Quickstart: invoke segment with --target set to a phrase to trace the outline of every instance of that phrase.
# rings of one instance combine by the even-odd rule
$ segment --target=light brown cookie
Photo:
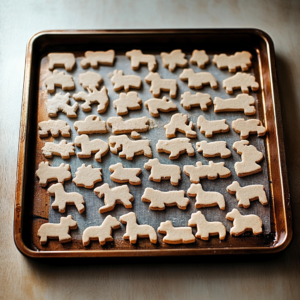
[[[219,156],[222,158],[227,158],[231,156],[231,151],[227,148],[227,144],[226,141],[222,141],[212,142],[208,143],[207,141],[196,142],[196,149],[199,153],[203,152],[203,156],[206,157],[214,157]]]
[[[139,89],[141,88],[142,82],[141,78],[139,76],[133,75],[123,75],[123,71],[121,70],[114,70],[113,75],[111,78],[111,82],[113,83],[114,87],[114,91],[118,91],[124,88],[125,91],[128,92],[130,88]]]
[[[193,64],[198,65],[199,68],[205,68],[205,64],[209,63],[209,58],[205,51],[206,50],[194,50],[190,59],[190,63]]]
[[[207,85],[209,84],[211,88],[216,89],[218,88],[218,84],[215,78],[211,73],[207,72],[203,72],[195,73],[193,69],[189,68],[190,69],[184,69],[180,75],[179,74],[179,78],[183,81],[188,81],[188,87],[191,88],[200,89],[204,86],[202,85]]]
[[[68,71],[72,71],[76,63],[75,57],[73,53],[50,53],[47,55],[49,62],[49,67],[48,65],[49,70],[53,70],[56,67],[63,67]]]
[[[110,50],[106,51],[94,51],[96,52],[90,51],[86,51],[85,54],[85,58],[82,59],[80,63],[80,64],[83,68],[87,68],[91,65],[94,69],[98,68],[98,64],[101,65],[112,66],[114,62],[115,56],[115,51],[113,50]]]
[[[154,228],[149,225],[138,225],[137,223],[136,216],[134,212],[130,212],[130,213],[120,216],[120,220],[123,224],[127,224],[126,229],[126,233],[122,237],[126,240],[130,239],[129,240],[131,244],[135,244],[137,242],[137,238],[149,238],[150,242],[156,244],[157,242],[157,235],[154,229]]]
[[[110,172],[112,172],[111,176],[109,177],[115,182],[120,183],[124,183],[128,182],[132,185],[140,185],[141,181],[139,177],[136,177],[143,171],[139,168],[124,168],[122,163],[116,163],[118,164],[111,165],[109,168]]]
[[[70,137],[71,133],[71,128],[67,123],[67,122],[60,120],[50,120],[48,121],[43,121],[38,124],[39,133],[39,137],[41,138],[48,137],[50,133],[53,137],[58,137],[60,133],[63,137]]]
[[[134,131],[132,131],[131,134],[131,138],[136,139],[140,139],[141,137],[141,136],[138,132]]]
[[[198,128],[199,128],[201,133],[204,134],[205,134],[206,137],[211,137],[216,133],[225,133],[229,131],[229,126],[230,125],[226,124],[226,119],[216,120],[206,120],[204,116],[202,115],[201,114],[198,118],[197,123]]]
[[[52,158],[53,155],[61,156],[64,159],[69,159],[70,157],[70,155],[75,155],[75,152],[74,143],[67,143],[67,141],[65,140],[63,140],[58,143],[59,144],[52,142],[46,142],[44,147],[40,150],[42,150],[42,154],[47,158]]]
[[[255,81],[255,77],[247,73],[238,72],[233,76],[224,80],[223,81],[223,88],[227,90],[225,91],[229,94],[233,94],[233,90],[240,89],[244,93],[249,94],[248,86],[249,87],[254,91],[257,91],[259,88],[259,83]]]
[[[139,69],[141,64],[143,65],[147,65],[149,71],[155,71],[157,67],[157,64],[156,59],[154,55],[144,54],[143,54],[141,50],[137,50],[135,49],[125,53],[126,57],[130,58],[131,60],[131,67],[133,70],[137,70]]]
[[[192,96],[191,92],[185,92],[185,93],[181,95],[181,105],[187,110],[191,109],[193,107],[199,107],[202,109],[200,110],[206,111],[208,110],[208,106],[212,104],[211,96],[209,94],[201,93],[199,92],[193,95]]]
[[[89,115],[83,120],[78,121],[74,122],[74,128],[77,130],[78,134],[89,134],[100,133],[104,133],[108,132],[108,130],[106,126],[106,122],[105,121],[101,121],[101,119],[99,116],[93,115]]]
[[[83,88],[88,89],[88,88],[92,90],[93,89],[97,89],[103,81],[103,79],[101,75],[97,73],[89,71],[88,72],[79,74],[79,78],[78,80],[80,84],[81,84]]]
[[[242,118],[240,118],[233,121],[232,122],[232,127],[236,132],[241,134],[240,135],[241,139],[247,139],[249,136],[249,134],[253,134],[257,133],[257,136],[261,137],[265,135],[267,131],[267,130],[262,124],[260,120],[256,119],[245,120]]]
[[[75,174],[76,176],[73,180],[73,182],[77,185],[75,186],[88,188],[90,189],[93,188],[95,183],[103,181],[102,180],[102,172],[101,174],[102,169],[100,168],[95,168],[91,165],[86,166],[85,164],[82,164],[82,166],[77,168],[77,170]]]
[[[129,133],[132,131],[140,132],[144,132],[148,130],[149,128],[149,120],[150,119],[145,116],[138,118],[133,118],[126,121],[124,121],[122,117],[118,116],[120,117],[111,117],[107,119],[107,124],[112,127],[112,133],[115,134],[120,134]]]
[[[127,93],[120,93],[119,99],[114,100],[113,103],[114,108],[117,110],[117,114],[121,116],[123,115],[127,115],[129,110],[137,110],[141,108],[142,100],[138,97],[138,93],[136,92],[131,92]]]
[[[166,99],[168,98],[164,96],[162,99],[153,98],[146,101],[145,103],[145,107],[148,108],[150,114],[154,117],[159,117],[160,114],[159,111],[162,112],[169,112],[177,110],[177,105],[176,107],[175,103],[170,100]]]
[[[188,63],[187,59],[185,59],[185,55],[180,49],[176,49],[169,53],[163,52],[162,51],[161,56],[163,64],[164,67],[170,69],[168,70],[172,72],[176,69],[177,65],[179,67],[185,67],[189,64]]]
[[[156,73],[150,72],[145,78],[145,82],[147,83],[151,83],[150,90],[154,97],[159,97],[161,93],[161,91],[168,92],[169,90],[169,94],[171,98],[176,98],[177,92],[177,83],[176,79],[162,79],[158,73]]]
[[[237,209],[233,209],[231,212],[227,213],[226,218],[231,221],[233,221],[233,226],[230,231],[230,235],[238,236],[242,234],[247,231],[252,231],[254,235],[257,235],[262,233],[262,226],[263,224],[261,218],[256,215],[251,214],[249,215],[241,215],[241,214]]]
[[[184,134],[188,137],[191,138],[195,138],[197,137],[197,133],[191,129],[195,128],[194,127],[193,123],[190,121],[189,125],[188,122],[188,116],[181,113],[177,113],[172,115],[171,120],[168,124],[164,125],[164,127],[166,131],[166,136],[167,138],[171,138],[176,137],[176,131],[178,131]]]
[[[149,209],[154,210],[164,210],[166,205],[167,206],[176,206],[184,211],[189,203],[189,199],[185,197],[184,198],[185,193],[183,190],[177,191],[172,191],[164,192],[150,188],[146,188],[143,195],[142,196],[141,200],[144,202],[150,203]]]
[[[68,90],[72,90],[75,88],[75,84],[72,76],[70,75],[66,75],[64,71],[59,72],[58,70],[54,70],[53,73],[53,75],[49,77],[45,80],[45,84],[48,93],[52,93],[55,92],[55,87],[58,87],[65,91]]]
[[[102,185],[101,186],[94,189],[94,193],[100,198],[104,197],[104,201],[105,205],[101,207],[100,206],[99,213],[104,213],[108,211],[110,211],[114,209],[116,204],[122,204],[127,208],[132,208],[132,203],[131,203],[134,199],[134,197],[129,193],[130,191],[127,185],[123,185],[118,187],[112,188],[111,189],[107,183],[106,183]]]

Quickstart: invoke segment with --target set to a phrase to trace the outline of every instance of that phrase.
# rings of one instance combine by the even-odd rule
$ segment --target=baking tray
[[[14,239],[19,250],[24,254],[31,257],[103,257],[196,255],[263,253],[278,252],[287,247],[292,236],[290,203],[277,83],[273,42],[266,33],[255,29],[216,29],[194,30],[143,30],[45,31],[32,36],[27,48],[19,147],[14,224]],[[89,159],[78,159],[75,155],[68,160],[62,160],[59,156],[49,160],[54,167],[63,162],[70,164],[73,179],[77,168],[83,163],[102,168],[103,182],[96,184],[108,183],[111,187],[120,185],[110,180],[109,165],[121,161],[125,167],[141,167],[142,186],[129,185],[130,191],[134,196],[133,208],[129,210],[118,204],[113,211],[100,215],[98,211],[103,202],[90,190],[78,187],[71,181],[65,181],[65,190],[79,192],[84,196],[86,210],[81,216],[74,207],[68,206],[64,215],[50,207],[54,199],[47,192],[47,188],[40,187],[35,172],[40,161],[46,161],[40,150],[47,141],[61,141],[63,137],[56,138],[50,137],[42,139],[38,137],[37,123],[48,119],[44,103],[49,98],[44,82],[49,75],[47,54],[51,52],[71,52],[75,54],[77,64],[72,72],[66,72],[74,77],[76,88],[71,94],[84,90],[78,82],[78,75],[89,70],[100,73],[108,90],[110,104],[106,113],[100,115],[103,120],[117,115],[112,103],[122,91],[114,93],[110,77],[114,69],[121,69],[126,74],[137,74],[143,79],[142,89],[136,91],[144,102],[153,97],[144,79],[148,72],[147,66],[142,66],[138,71],[133,71],[130,66],[130,61],[124,54],[131,49],[141,49],[144,53],[155,54],[159,66],[157,70],[163,78],[176,78],[178,85],[177,97],[173,101],[181,112],[189,115],[190,120],[196,125],[197,118],[201,113],[211,119],[226,118],[231,130],[227,133],[215,135],[208,139],[196,129],[197,138],[192,140],[193,147],[198,140],[226,140],[229,148],[232,152],[232,157],[225,159],[217,158],[207,159],[198,153],[192,158],[182,154],[178,160],[170,161],[167,154],[157,153],[155,146],[158,139],[166,139],[163,125],[168,123],[173,113],[161,113],[159,118],[153,118],[144,106],[138,111],[130,111],[124,119],[145,115],[153,119],[151,131],[140,134],[150,140],[153,156],[159,158],[161,163],[171,163],[181,166],[202,161],[205,165],[210,160],[215,162],[224,161],[226,166],[231,170],[232,176],[226,179],[200,180],[204,190],[219,191],[225,196],[226,210],[222,211],[217,207],[200,209],[209,221],[219,220],[226,226],[227,234],[225,241],[221,241],[215,236],[204,242],[198,238],[194,244],[170,245],[161,242],[164,235],[158,234],[158,242],[155,246],[146,239],[139,239],[135,246],[123,240],[124,226],[113,232],[114,240],[102,246],[97,242],[93,242],[87,247],[82,246],[81,235],[86,227],[100,224],[108,214],[118,218],[129,211],[136,212],[139,224],[150,224],[156,229],[162,221],[170,219],[174,226],[186,226],[191,214],[197,211],[194,206],[195,199],[190,197],[190,203],[184,212],[176,207],[168,207],[163,211],[151,211],[148,204],[140,200],[145,188],[150,187],[164,191],[173,190],[187,190],[191,183],[188,177],[182,171],[182,179],[177,187],[172,186],[168,180],[157,183],[148,180],[149,174],[143,167],[148,158],[144,156],[137,156],[130,162],[109,152],[99,164],[93,157]],[[189,89],[186,82],[182,82],[178,77],[183,68],[178,68],[172,73],[162,66],[160,55],[162,51],[169,52],[175,49],[181,49],[189,60],[194,49],[204,49],[211,59],[205,70],[216,76],[219,86],[217,91],[205,86],[200,92],[210,93],[212,100],[216,96],[223,98],[235,97],[240,91],[228,96],[222,86],[222,80],[233,75],[227,71],[220,70],[210,62],[214,54],[224,53],[229,54],[245,50],[251,52],[253,65],[249,70],[260,84],[259,92],[251,93],[255,98],[257,114],[250,117],[260,119],[269,131],[264,139],[252,134],[248,140],[264,154],[261,173],[241,178],[237,177],[233,167],[235,162],[240,160],[240,156],[232,148],[233,142],[240,139],[238,134],[232,130],[231,121],[239,117],[249,119],[242,113],[213,113],[213,105],[209,106],[208,112],[204,112],[197,108],[186,110],[180,105],[180,95]],[[233,223],[225,219],[226,212],[238,207],[235,196],[228,193],[225,188],[234,180],[238,180],[242,185],[262,183],[266,189],[269,205],[263,206],[257,201],[252,202],[249,209],[238,208],[244,214],[255,213],[263,219],[263,234],[256,236],[246,233],[238,237],[229,236],[229,230]],[[72,242],[61,244],[56,240],[51,240],[42,247],[36,233],[41,224],[48,222],[59,222],[60,217],[70,214],[78,223],[78,230],[71,230]],[[97,70],[81,68],[80,63],[85,51],[109,50],[114,48],[116,55],[114,66],[100,66]],[[92,105],[92,112],[86,113],[78,109],[78,119],[68,119],[64,113],[58,113],[58,119],[65,120],[71,125],[72,133],[68,141],[73,141],[77,133],[72,125],[74,121],[83,119],[89,114],[97,114],[96,105]],[[91,138],[101,138],[106,141],[111,133],[106,134],[92,135]],[[196,71],[203,71],[196,66],[189,64]],[[176,137],[184,137],[179,132]]]

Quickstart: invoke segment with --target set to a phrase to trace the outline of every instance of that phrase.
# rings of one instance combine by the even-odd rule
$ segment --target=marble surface
[[[300,230],[297,223],[300,212],[299,196],[300,190],[299,180],[300,160],[299,152],[300,142],[299,136],[300,120],[300,95],[298,91],[300,76],[300,1],[120,1],[24,1],[0,1],[0,103],[1,107],[0,116],[0,212],[0,299],[163,299],[300,299]],[[20,116],[26,43],[33,34],[39,31],[49,29],[97,29],[150,28],[226,28],[258,28],[267,32],[272,38],[275,45],[276,57],[283,122],[292,207],[294,220],[294,237],[292,243],[282,254],[264,256],[206,257],[135,260],[136,259],[92,260],[73,260],[45,261],[28,259],[19,253],[13,242],[13,216]]]

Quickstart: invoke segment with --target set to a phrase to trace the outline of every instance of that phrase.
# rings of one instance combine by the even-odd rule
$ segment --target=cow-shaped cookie
[[[175,103],[170,100],[166,99],[168,98],[164,96],[162,99],[155,99],[157,98],[150,99],[145,102],[145,107],[148,108],[150,114],[154,117],[159,117],[160,113],[158,112],[169,112],[177,110],[177,105],[176,107]]]
[[[133,75],[124,75],[122,70],[114,70],[113,75],[111,78],[111,82],[113,83],[114,87],[114,91],[118,91],[124,88],[125,91],[128,92],[130,88],[139,89],[140,89],[142,82],[141,78],[139,76]]]
[[[144,54],[143,54],[141,50],[137,50],[135,49],[125,53],[126,57],[130,58],[131,60],[131,67],[133,70],[137,70],[139,69],[141,64],[143,65],[147,65],[150,72],[155,70],[157,68],[157,64],[156,59],[154,55]]]
[[[211,88],[216,89],[218,88],[218,84],[215,78],[211,73],[207,72],[203,72],[195,73],[193,69],[189,68],[190,69],[184,69],[180,75],[179,74],[179,78],[183,81],[188,81],[188,87],[191,88],[200,89],[204,86],[202,85],[207,85],[209,84]]]
[[[188,63],[187,59],[183,58],[185,57],[185,55],[180,49],[176,49],[169,53],[163,52],[162,51],[161,56],[163,64],[164,67],[169,69],[169,71],[173,72],[176,68],[177,66],[181,67],[185,67],[189,64]]]
[[[84,56],[86,57],[81,60],[80,64],[83,68],[87,68],[91,65],[95,70],[98,66],[99,65],[97,64],[102,65],[112,66],[114,62],[115,55],[115,51],[113,50],[110,50],[106,51],[94,51],[96,52],[90,51],[86,51]]]
[[[205,51],[206,50],[194,50],[190,59],[190,63],[193,64],[198,65],[198,67],[203,69],[205,66],[205,64],[209,63],[209,58]]]
[[[203,152],[203,156],[206,157],[212,157],[219,156],[222,158],[227,158],[231,156],[231,151],[227,148],[227,144],[226,141],[222,141],[212,142],[208,143],[207,141],[196,142],[196,148],[199,153]]]
[[[201,133],[205,134],[206,137],[211,137],[214,135],[212,134],[220,133],[224,133],[229,131],[229,126],[230,125],[226,124],[226,119],[216,120],[206,120],[206,118],[202,115],[201,114],[198,118],[197,123],[198,128],[199,128]]]
[[[50,53],[47,55],[49,62],[49,67],[48,65],[49,70],[53,70],[56,67],[63,67],[68,71],[72,71],[76,63],[74,54],[72,53]]]
[[[245,120],[242,118],[240,118],[233,121],[232,122],[232,127],[236,132],[241,134],[240,135],[241,139],[247,139],[249,136],[249,134],[253,134],[257,133],[257,136],[261,137],[265,135],[267,131],[267,129],[262,125],[261,121],[257,119],[253,119]]]
[[[211,97],[209,94],[201,93],[199,92],[193,95],[192,96],[191,92],[185,92],[185,93],[181,95],[181,105],[187,110],[191,109],[193,107],[199,107],[202,109],[200,110],[206,111],[208,110],[208,106],[212,104]]]
[[[131,92],[127,93],[121,93],[119,97],[119,99],[114,100],[113,103],[114,108],[117,110],[117,114],[121,116],[124,115],[128,114],[128,111],[131,110],[137,110],[141,108],[142,100],[138,97],[138,93],[136,92]]]
[[[48,137],[50,133],[53,137],[58,137],[60,133],[63,137],[70,137],[71,133],[70,134],[71,128],[67,123],[67,122],[60,120],[48,120],[50,121],[45,121],[39,122],[38,126],[39,130],[39,137],[41,138]]]
[[[64,159],[69,159],[70,157],[70,155],[75,155],[75,152],[74,143],[67,143],[66,139],[59,142],[61,143],[47,142],[46,142],[44,147],[40,150],[42,150],[42,154],[47,158],[52,158],[53,155],[61,156]]]
[[[233,76],[224,80],[223,81],[223,88],[227,90],[225,91],[229,94],[233,94],[233,90],[237,89],[241,89],[243,93],[245,93],[249,94],[249,90],[248,87],[250,87],[253,91],[257,91],[259,88],[259,83],[255,81],[255,77],[247,73],[238,72]]]
[[[142,172],[140,168],[124,168],[122,163],[118,163],[113,165],[112,164],[109,168],[109,169],[112,173],[110,177],[113,181],[120,183],[124,183],[128,182],[133,185],[137,185],[141,184],[141,181],[139,177],[136,177]]]
[[[63,88],[61,89],[63,90],[72,90],[75,88],[75,84],[72,76],[70,75],[66,75],[64,71],[59,72],[58,70],[54,70],[53,73],[53,75],[49,77],[45,80],[45,84],[48,93],[52,93],[55,91],[55,87]]]
[[[77,130],[78,134],[89,134],[100,133],[104,133],[108,132],[105,121],[101,121],[101,119],[99,116],[93,115],[89,115],[83,120],[82,120],[74,122],[74,128]]]
[[[124,121],[122,117],[118,116],[120,117],[111,117],[107,119],[107,124],[112,127],[112,130],[113,134],[118,134],[129,133],[132,131],[140,132],[144,132],[148,130],[149,128],[149,120],[150,119],[145,116],[138,118],[134,118]]]

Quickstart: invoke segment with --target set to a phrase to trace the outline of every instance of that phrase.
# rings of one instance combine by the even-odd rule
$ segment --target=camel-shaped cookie
[[[126,157],[127,160],[132,160],[135,155],[139,155],[143,154],[148,157],[151,158],[152,156],[152,152],[150,146],[150,140],[133,141],[129,139],[126,135],[121,135],[119,136],[110,136],[108,140],[109,142],[110,147],[110,151],[114,154],[118,154],[118,151],[123,150],[119,153],[119,157]]]
[[[123,183],[129,182],[132,185],[137,185],[141,184],[141,181],[139,177],[136,177],[143,171],[139,168],[124,168],[122,163],[116,163],[118,164],[111,165],[109,168],[110,172],[112,172],[111,176],[110,177],[114,182]]]
[[[196,209],[204,207],[210,207],[218,205],[221,210],[225,210],[225,200],[223,195],[217,192],[208,192],[204,191],[201,184],[193,184],[193,182],[187,192],[190,197],[196,197],[196,201],[195,206]]]
[[[159,227],[158,228],[158,232],[162,234],[166,234],[162,241],[168,244],[181,244],[194,243],[195,241],[195,237],[192,233],[192,228],[190,227],[174,227],[171,221],[167,220],[169,221],[161,222]]]
[[[154,117],[159,117],[160,113],[158,112],[169,112],[177,110],[177,105],[176,107],[175,103],[170,100],[166,99],[168,98],[164,96],[162,99],[158,99],[154,98],[150,99],[145,102],[145,107],[148,108],[150,114]]]
[[[162,79],[158,73],[156,73],[150,72],[145,78],[145,82],[147,83],[151,83],[150,90],[154,97],[159,97],[161,93],[161,91],[168,92],[169,90],[169,94],[171,98],[176,98],[177,92],[177,83],[176,79]]]
[[[141,78],[139,76],[133,75],[123,75],[123,71],[121,70],[114,70],[113,75],[111,78],[111,82],[113,83],[114,87],[114,91],[118,91],[124,88],[125,91],[128,92],[130,88],[139,89],[140,89],[142,82]]]
[[[252,214],[248,215],[241,215],[241,214],[237,209],[233,209],[231,212],[227,213],[226,218],[231,221],[233,221],[233,226],[230,230],[230,234],[236,236],[238,236],[242,234],[247,231],[252,231],[254,235],[258,235],[262,233],[262,222],[261,218],[256,215]]]
[[[229,72],[236,72],[236,68],[241,68],[242,71],[247,71],[252,64],[251,60],[252,56],[252,54],[247,51],[243,51],[241,52],[237,52],[233,55],[229,55],[229,56],[225,54],[215,55],[214,56],[212,60],[213,63],[216,64],[219,69],[227,69],[228,67]]]
[[[190,144],[190,139],[186,138],[175,138],[171,140],[158,140],[156,147],[157,152],[161,153],[162,152],[170,154],[168,159],[172,160],[176,159],[182,154],[187,153],[189,157],[190,156],[194,156],[195,154],[194,148],[193,148],[191,142]]]
[[[201,133],[204,134],[205,134],[206,137],[211,137],[214,135],[212,134],[221,133],[225,133],[229,131],[229,126],[230,125],[226,124],[226,119],[216,120],[206,120],[204,116],[202,115],[201,114],[198,118],[197,123],[198,128],[199,128]]]
[[[106,244],[106,242],[113,241],[112,233],[112,229],[116,230],[116,229],[120,228],[121,224],[116,218],[111,216],[112,215],[108,215],[104,220],[100,226],[91,226],[87,228],[83,231],[82,237],[82,241],[84,246],[88,246],[89,245],[91,240],[98,240],[101,246],[102,245]]]
[[[170,181],[173,186],[177,186],[179,182],[180,179],[181,181],[181,169],[178,165],[161,164],[157,158],[153,158],[155,159],[151,159],[146,163],[144,164],[144,168],[147,170],[151,170],[151,175],[150,173],[149,180],[156,182],[161,182],[161,180],[169,180],[170,178]]]
[[[39,165],[38,169],[36,172],[36,174],[39,179],[39,184],[44,187],[49,182],[57,180],[60,183],[64,183],[64,181],[69,180],[72,178],[71,172],[68,170],[70,170],[70,166],[71,165],[62,163],[59,167],[53,167],[49,166],[49,162],[41,162]]]
[[[248,87],[250,87],[253,91],[257,91],[259,88],[259,83],[255,81],[255,77],[247,73],[238,72],[233,76],[224,80],[223,81],[223,88],[227,90],[225,91],[229,94],[233,94],[233,90],[240,89],[241,89],[243,93],[245,93],[249,94],[249,90]]]
[[[211,73],[207,72],[203,72],[195,73],[193,69],[189,68],[190,69],[184,69],[180,75],[179,74],[179,78],[183,81],[188,81],[188,87],[191,88],[200,89],[204,86],[202,85],[207,85],[209,84],[211,88],[216,89],[218,88],[218,84],[215,78]]]
[[[111,117],[107,119],[107,124],[112,127],[112,130],[113,134],[118,134],[129,133],[132,131],[140,132],[144,132],[148,130],[149,128],[149,120],[150,119],[145,116],[138,118],[134,118],[124,121],[122,117],[118,116],[120,117]]]
[[[108,211],[110,211],[114,209],[116,204],[123,204],[125,208],[132,208],[132,203],[131,203],[134,199],[133,195],[131,194],[129,189],[127,185],[123,185],[118,187],[110,188],[108,184],[106,183],[101,186],[94,189],[94,193],[100,198],[104,197],[104,201],[105,205],[101,207],[100,206],[99,213],[104,213]]]
[[[70,137],[71,133],[70,134],[71,128],[67,123],[67,122],[60,120],[50,120],[48,121],[43,121],[38,124],[39,133],[39,137],[41,138],[48,137],[50,133],[53,137],[58,137],[60,133],[63,137]]]
[[[93,115],[89,115],[83,120],[82,120],[74,122],[74,128],[77,130],[78,134],[89,134],[100,133],[104,133],[108,132],[108,130],[106,126],[106,122],[105,121],[101,121],[101,119],[99,116]]]
[[[109,150],[109,146],[108,143],[100,139],[95,139],[90,141],[89,136],[85,134],[78,136],[76,136],[74,142],[77,147],[81,147],[82,151],[77,153],[78,158],[90,158],[92,153],[96,153],[95,155],[95,159],[96,161],[101,162],[101,158],[107,154]]]
[[[91,104],[98,103],[97,112],[100,113],[105,113],[109,104],[109,100],[106,87],[104,85],[100,91],[99,91],[95,88],[91,89],[87,88],[88,93],[82,91],[75,94],[73,94],[73,98],[77,101],[85,101],[81,106],[81,107],[84,112],[87,112],[91,111]]]
[[[225,164],[224,162],[216,163],[212,162],[214,161],[209,161],[209,165],[202,165],[202,162],[196,162],[196,168],[192,165],[185,165],[183,169],[185,174],[190,177],[190,181],[193,183],[199,183],[201,178],[202,179],[207,178],[211,180],[217,179],[218,174],[220,178],[226,178],[232,175],[229,169],[224,166]]]
[[[59,72],[58,70],[54,70],[53,73],[53,75],[49,77],[45,80],[45,84],[48,93],[52,93],[55,92],[55,87],[63,88],[61,89],[63,90],[72,90],[75,88],[75,84],[72,76],[70,75],[66,75],[64,71]]]
[[[82,164],[82,166],[77,168],[77,170],[75,173],[76,177],[72,181],[79,187],[84,187],[89,189],[93,188],[95,183],[103,181],[102,180],[102,172],[101,174],[102,169],[100,168],[95,168],[91,165],[86,166],[85,164]]]
[[[208,110],[208,106],[212,104],[211,96],[209,94],[201,93],[199,92],[193,95],[192,96],[191,92],[185,92],[185,93],[181,95],[181,105],[187,110],[191,109],[193,107],[199,107],[202,109],[200,110],[206,111]]]
[[[112,66],[114,62],[115,55],[115,51],[113,50],[110,50],[106,51],[94,51],[96,52],[90,51],[86,51],[84,56],[86,57],[81,60],[80,64],[82,67],[83,68],[87,68],[91,65],[94,69],[98,68],[98,64],[101,65]]]
[[[209,240],[210,235],[211,236],[218,235],[220,240],[224,240],[226,236],[226,229],[224,225],[220,222],[208,222],[205,217],[200,211],[196,212],[191,215],[191,219],[187,222],[190,227],[194,227],[197,226],[197,232],[195,235],[196,237],[201,239],[204,240]]]
[[[51,239],[58,239],[60,243],[63,243],[70,242],[72,238],[69,234],[70,229],[77,229],[77,222],[73,220],[71,215],[66,216],[68,217],[62,217],[60,218],[60,222],[59,224],[49,223],[42,224],[39,229],[37,234],[40,238],[40,243],[43,245],[47,243],[48,238]]]
[[[180,49],[176,49],[169,53],[163,52],[162,51],[161,56],[163,64],[164,67],[169,69],[169,71],[173,72],[176,68],[177,66],[181,67],[185,67],[189,64],[188,63],[187,59],[185,59],[185,55]]]
[[[269,203],[268,202],[264,186],[262,185],[250,185],[243,187],[241,187],[239,183],[235,180],[232,184],[227,187],[227,191],[231,194],[236,195],[236,198],[238,202],[238,206],[241,207],[248,208],[250,205],[250,201],[259,200],[259,201],[262,205],[266,205]]]
[[[255,101],[254,97],[250,96],[247,94],[240,94],[235,98],[227,99],[225,100],[221,98],[217,97],[214,98],[214,111],[215,113],[224,112],[230,112],[243,111],[245,115],[254,115],[256,112],[255,106]]]
[[[157,64],[156,59],[154,55],[144,54],[143,54],[141,50],[138,50],[134,49],[125,53],[126,57],[130,58],[131,60],[131,67],[133,70],[137,70],[139,69],[141,64],[143,65],[147,65],[149,71],[155,71],[156,67],[157,69]]]
[[[97,89],[103,81],[103,79],[101,75],[97,73],[89,71],[88,72],[79,74],[78,82],[82,85],[82,87],[86,89]]]
[[[138,97],[138,93],[136,92],[131,92],[127,93],[120,93],[119,99],[114,100],[113,103],[114,108],[117,110],[117,114],[121,116],[124,115],[128,114],[128,110],[137,110],[141,108],[142,100]]]
[[[257,150],[254,145],[249,145],[249,141],[247,140],[240,140],[242,141],[238,141],[233,144],[233,149],[237,151],[237,153],[241,155],[242,162],[236,162],[234,166],[236,173],[239,177],[243,177],[249,175],[251,175],[262,171],[261,166],[256,163],[260,162],[263,158],[263,153]]]
[[[76,118],[77,116],[76,112],[79,106],[77,102],[72,106],[69,105],[70,99],[70,95],[71,94],[67,93],[64,95],[61,93],[57,93],[53,98],[46,100],[45,105],[46,103],[46,109],[49,117],[57,117],[57,112],[60,111],[64,112],[69,118]]]
[[[193,64],[198,65],[199,68],[205,68],[205,64],[209,63],[209,58],[205,51],[206,50],[194,50],[190,59],[190,63]]]
[[[152,210],[164,210],[166,205],[167,206],[176,206],[184,211],[189,203],[189,199],[185,197],[184,198],[185,193],[186,192],[182,190],[178,191],[172,191],[164,192],[150,188],[146,188],[143,195],[142,196],[141,200],[144,202],[149,202],[150,204],[149,208]]]
[[[123,224],[127,224],[126,227],[126,233],[122,237],[126,240],[130,239],[129,240],[131,244],[135,244],[137,242],[137,238],[149,238],[150,242],[154,244],[158,243],[157,242],[157,235],[153,227],[149,225],[138,225],[136,219],[136,215],[133,211],[129,213],[121,216],[120,220]]]
[[[176,131],[178,131],[185,134],[187,137],[191,138],[195,138],[197,137],[197,133],[191,129],[195,128],[192,122],[192,120],[187,126],[188,120],[188,116],[181,113],[177,113],[173,115],[172,114],[171,121],[163,127],[166,129],[166,136],[167,138],[171,138],[176,137]]]
[[[58,143],[59,144],[52,142],[46,142],[45,145],[41,150],[42,150],[42,154],[47,158],[52,158],[53,155],[61,156],[64,159],[69,159],[70,157],[70,155],[75,155],[75,150],[74,143],[67,143],[67,141],[65,140],[63,140]]]
[[[66,205],[75,205],[77,209],[80,214],[84,212],[85,210],[85,206],[83,205],[85,202],[83,196],[80,194],[75,192],[71,192],[69,193],[65,192],[63,184],[59,183],[57,183],[52,185],[48,188],[48,192],[49,192],[51,196],[55,196],[55,201],[51,204],[52,209],[58,209],[60,213],[65,213],[66,207]]]
[[[242,117],[233,121],[232,122],[232,127],[236,132],[241,134],[240,135],[241,139],[247,139],[249,136],[249,134],[253,134],[257,133],[257,136],[261,137],[265,135],[267,131],[267,130],[262,124],[260,120],[256,119],[250,119],[245,121]]]
[[[50,53],[47,55],[49,62],[49,67],[48,65],[49,70],[53,70],[56,67],[63,67],[68,71],[72,71],[76,63],[74,54],[72,53]]]
[[[231,156],[231,151],[227,148],[227,144],[226,141],[222,141],[212,142],[208,143],[207,141],[196,142],[196,149],[199,153],[203,152],[203,156],[206,157],[214,157],[219,156],[222,158],[227,158]]]

